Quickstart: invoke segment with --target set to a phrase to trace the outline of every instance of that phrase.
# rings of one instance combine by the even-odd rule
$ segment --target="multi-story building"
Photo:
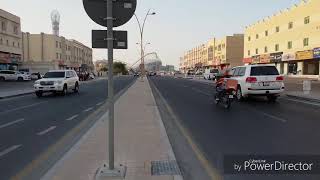
[[[283,10],[256,23],[249,26],[245,29],[245,36],[244,63],[274,63],[282,74],[314,75],[319,75],[320,47],[320,0],[303,0],[298,4],[294,5],[290,8]]]
[[[105,70],[108,69],[108,60],[102,59],[104,60],[99,60],[95,61],[94,65],[95,63],[95,71],[100,72]]]
[[[33,72],[39,72],[43,73],[49,70],[60,69],[73,69],[77,71],[93,71],[94,67],[92,59],[92,49],[75,40],[69,40],[63,37],[45,33],[37,34],[23,33],[22,36],[23,59],[23,63],[21,68]]]
[[[219,39],[214,38],[210,39],[207,43],[192,49],[188,51],[184,55],[180,60],[180,71],[186,72],[187,70],[192,69],[218,68],[222,69],[224,68],[237,66],[242,64],[244,44],[244,34],[235,34],[232,36],[227,36],[223,38]]]
[[[1,9],[0,10],[0,70],[6,70],[8,69],[13,70],[17,70],[19,65],[21,64],[22,48],[21,29],[20,18],[12,14]]]
[[[227,36],[222,38],[215,41],[214,66],[221,69],[242,65],[243,54],[244,46],[244,35],[242,34],[235,34],[232,36]]]

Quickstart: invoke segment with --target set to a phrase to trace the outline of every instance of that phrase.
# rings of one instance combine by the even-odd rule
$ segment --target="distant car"
[[[195,74],[194,70],[188,70],[187,73],[187,75],[195,75]]]
[[[156,72],[149,72],[149,76],[156,76]]]
[[[248,65],[242,66],[232,68],[231,72],[232,74],[232,78],[237,80],[238,82],[237,95],[237,99],[240,100],[249,96],[267,96],[268,100],[272,102],[276,101],[277,97],[283,92],[285,88],[284,83],[284,77],[279,75],[277,68],[273,65]]]
[[[61,93],[62,95],[66,95],[69,90],[71,90],[76,93],[79,91],[79,78],[74,70],[53,70],[55,71],[50,71],[45,74],[42,79],[35,81],[34,86],[35,93],[37,97],[42,97],[43,93],[50,92],[57,93]]]
[[[22,73],[18,71],[6,70],[1,70],[0,73],[0,81],[27,81],[31,80],[31,76],[27,74]]]
[[[203,75],[204,79],[209,80],[215,80],[217,75],[219,74],[219,70],[217,69],[206,69],[204,74]]]
[[[139,73],[134,73],[134,77],[139,77]]]
[[[89,75],[89,79],[95,79],[95,77],[94,73],[90,73]]]
[[[31,76],[32,81],[33,80],[37,80],[42,78],[42,75],[39,73],[32,73]]]

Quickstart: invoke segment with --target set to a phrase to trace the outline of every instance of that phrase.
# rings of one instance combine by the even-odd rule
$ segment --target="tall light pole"
[[[141,66],[142,76],[146,75],[145,74],[144,61],[144,53],[143,40],[143,36],[145,24],[148,17],[148,16],[157,14],[154,12],[150,13],[151,9],[150,8],[145,16],[142,26],[141,24],[139,20],[139,19],[135,13],[134,15],[138,23],[140,32],[140,40],[141,56]]]
[[[143,55],[144,55],[146,51],[146,47],[152,43],[146,43],[144,46],[143,51]],[[140,45],[140,43],[135,43],[138,45]]]

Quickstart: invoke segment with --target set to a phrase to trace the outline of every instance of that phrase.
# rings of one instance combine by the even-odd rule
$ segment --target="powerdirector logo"
[[[304,155],[300,156],[296,155],[292,156],[282,156],[278,155],[274,156],[244,155],[246,156],[240,155],[241,156],[234,155],[224,156],[224,174],[262,174],[260,175],[268,174],[300,174],[304,175],[311,174],[320,174],[320,156],[308,156]]]

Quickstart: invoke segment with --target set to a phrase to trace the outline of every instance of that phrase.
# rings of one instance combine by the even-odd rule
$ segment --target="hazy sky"
[[[150,8],[158,14],[154,16],[149,16],[146,26],[145,33],[145,41],[151,43],[146,50],[148,52],[157,52],[164,64],[171,64],[178,66],[180,56],[187,50],[195,46],[205,42],[210,38],[217,37],[217,38],[235,33],[242,33],[245,26],[253,23],[280,10],[291,6],[301,0],[201,0],[138,0],[137,15],[142,19],[146,12]],[[60,35],[70,39],[76,39],[88,46],[91,46],[91,29],[104,29],[104,27],[97,25],[89,19],[85,12],[82,4],[82,0],[1,0],[0,8],[10,12],[21,17],[22,27],[22,31],[26,32],[37,33],[41,32],[50,33],[52,32],[50,13],[53,9],[57,9],[61,15]],[[123,30],[127,30],[129,38],[129,50],[115,50],[115,59],[123,60],[129,63],[135,62],[140,56],[139,48],[135,43],[139,41],[138,26],[136,21],[133,17],[129,23],[116,29]],[[102,58],[107,58],[107,54],[106,50],[94,50],[94,60]]]

